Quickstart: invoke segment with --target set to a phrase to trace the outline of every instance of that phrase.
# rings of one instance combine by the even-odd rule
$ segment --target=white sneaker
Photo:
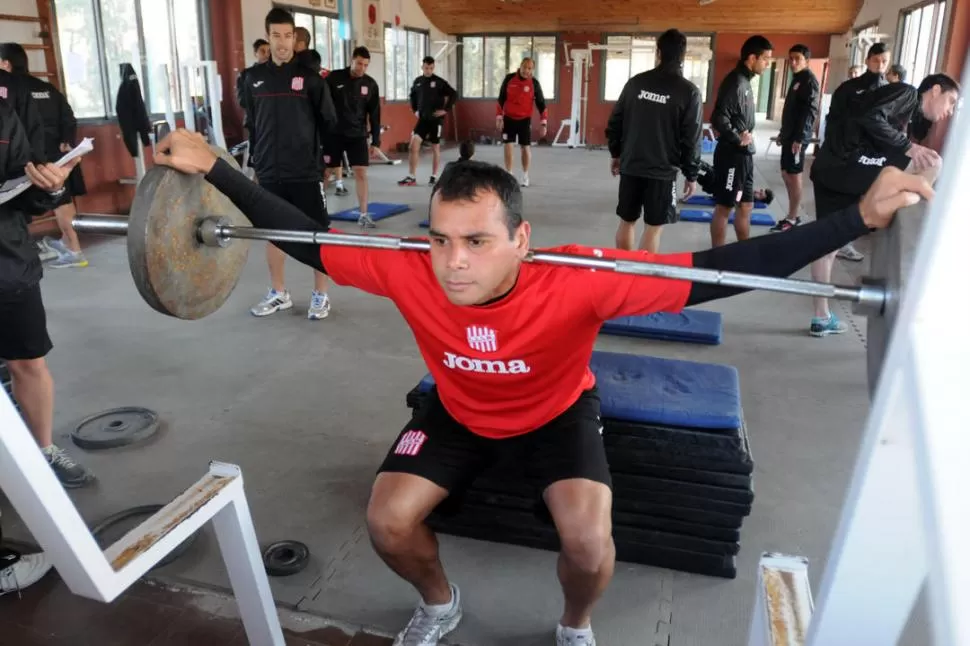
[[[574,629],[565,627],[559,624],[556,630],[556,646],[595,646],[596,642],[591,627],[583,630]]]
[[[22,556],[19,561],[12,566],[0,571],[0,595],[13,592],[18,592],[36,583],[44,577],[53,567],[44,553],[39,553]]]
[[[288,291],[278,292],[271,288],[263,299],[251,309],[251,313],[255,316],[261,317],[270,315],[277,312],[290,309],[293,305],[291,297]]]
[[[523,174],[521,182],[521,186],[524,187],[529,187],[530,183],[529,177],[528,174]]]
[[[441,638],[456,628],[462,617],[459,588],[452,583],[451,587],[453,597],[451,607],[442,614],[432,614],[423,602],[419,604],[407,626],[398,634],[392,646],[437,646]]]
[[[838,258],[854,262],[861,262],[866,256],[857,250],[851,242],[839,250],[836,255]]]
[[[310,304],[308,310],[308,319],[313,320],[320,320],[326,318],[330,312],[330,303],[328,294],[317,292],[315,289],[311,294]]]
[[[367,213],[361,213],[358,219],[358,225],[363,228],[376,228],[376,224],[372,217]]]

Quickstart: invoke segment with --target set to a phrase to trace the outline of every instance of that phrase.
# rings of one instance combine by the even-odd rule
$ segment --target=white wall
[[[19,22],[0,20],[0,42],[14,42],[22,44],[43,44],[38,34],[39,30],[39,23]],[[36,0],[2,0],[0,13],[29,16],[38,16]],[[35,72],[41,72],[46,71],[46,62],[43,50],[31,50],[27,52],[30,69]]]
[[[245,46],[247,66],[255,62],[250,44],[259,38],[266,38],[264,22],[265,16],[273,6],[272,0],[242,0],[243,31],[246,41]],[[454,40],[436,28],[424,13],[416,0],[399,0],[401,9],[402,26],[430,30],[430,54],[435,55],[440,47],[435,41]],[[384,54],[373,52],[368,72],[379,84],[382,97],[385,92]],[[444,60],[437,61],[435,72],[450,81],[453,85],[457,82],[456,65],[457,57],[453,53]],[[361,0],[353,0],[355,36],[361,40],[361,27],[364,23],[363,8],[365,3]],[[392,22],[396,2],[392,0],[381,0],[382,21]],[[312,6],[310,0],[288,0],[283,4],[297,8],[320,11],[320,8]]]

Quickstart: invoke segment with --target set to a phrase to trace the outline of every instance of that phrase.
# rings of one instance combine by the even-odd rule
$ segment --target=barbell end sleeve
[[[200,220],[197,226],[196,235],[198,241],[202,244],[212,247],[225,247],[229,245],[231,241],[223,232],[225,227],[231,224],[228,218],[217,216],[206,216]]]
[[[857,291],[858,296],[851,306],[854,313],[866,316],[880,316],[884,314],[888,300],[891,296],[884,281],[868,277],[863,277]]]
[[[76,215],[72,222],[72,228],[79,233],[86,233],[108,235],[126,235],[128,231],[128,217],[122,216]]]

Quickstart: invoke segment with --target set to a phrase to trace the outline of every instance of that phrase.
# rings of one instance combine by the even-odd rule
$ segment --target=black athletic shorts
[[[0,359],[13,360],[37,359],[47,355],[53,347],[47,329],[46,313],[42,299],[39,285],[16,292],[0,292]]]
[[[444,118],[432,118],[428,119],[419,119],[414,127],[413,134],[429,144],[439,144],[444,124]]]
[[[292,182],[290,183],[272,183],[260,184],[263,188],[297,207],[310,218],[329,229],[330,223],[326,200],[325,188],[323,182]]]
[[[716,204],[721,206],[732,207],[739,203],[748,203],[753,202],[753,180],[754,168],[752,156],[732,145],[719,143],[715,149],[713,157],[716,190],[713,194]]]
[[[865,194],[885,167],[890,165],[905,171],[911,160],[904,152],[888,155],[861,155],[855,159],[829,164],[826,159],[816,160],[811,171],[815,201],[816,220],[835,212],[860,201],[861,196]]]
[[[674,180],[663,180],[620,174],[619,193],[616,214],[626,222],[636,222],[642,213],[645,223],[652,226],[660,226],[677,222],[680,217],[676,207],[676,188]]]
[[[451,417],[441,402],[436,389],[430,391],[425,401],[392,445],[379,471],[413,474],[430,480],[458,498],[483,470],[496,463],[523,469],[527,478],[534,483],[538,496],[551,484],[565,479],[582,478],[612,486],[602,435],[599,394],[595,387],[581,394],[574,404],[558,417],[535,431],[507,439],[491,439],[474,434]]]
[[[369,139],[365,137],[347,137],[337,134],[329,136],[324,146],[324,160],[327,168],[336,168],[342,165],[343,156],[346,152],[348,162],[351,167],[360,166],[369,166]]]
[[[780,165],[781,171],[790,174],[799,174],[803,172],[807,146],[803,144],[801,147],[797,156],[793,154],[792,149],[793,142],[780,142],[781,148],[781,158]]]
[[[503,120],[502,137],[504,144],[513,144],[518,142],[520,146],[531,146],[531,118],[519,119],[511,119],[506,116]]]

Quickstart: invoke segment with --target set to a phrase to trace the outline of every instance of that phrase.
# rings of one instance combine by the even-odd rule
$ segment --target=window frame
[[[942,14],[938,23],[940,28],[937,34],[936,53],[931,52],[926,61],[926,69],[921,70],[920,83],[928,75],[935,73],[941,69],[946,53],[948,29],[948,16],[954,0],[922,0],[922,1],[900,9],[898,13],[896,29],[894,31],[893,53],[892,60],[893,64],[902,64],[903,44],[905,33],[905,21],[908,16],[927,7],[945,5],[942,9]],[[916,86],[913,82],[915,77],[914,69],[910,66],[906,68],[907,76],[906,83]],[[935,57],[935,64],[931,67],[928,63]],[[933,25],[931,35],[936,31],[936,25]],[[937,15],[935,10],[932,15]]]
[[[115,124],[118,120],[114,107],[117,91],[111,92],[109,66],[104,39],[104,23],[101,0],[86,0],[91,7],[94,21],[94,41],[97,48],[97,57],[100,76],[101,95],[104,102],[104,115],[77,117],[78,125],[93,126]],[[150,97],[152,79],[148,67],[145,39],[145,30],[139,0],[132,0],[136,18],[136,27],[138,36],[139,60],[132,63],[138,73],[143,97]],[[199,49],[203,55],[212,48],[212,40],[208,29],[209,17],[205,0],[196,0]],[[174,29],[178,29],[174,16],[174,0],[161,0],[167,3],[170,24],[169,41],[173,52],[177,52]],[[178,97],[173,97],[172,106],[175,119],[185,118]],[[164,112],[149,112],[149,119],[153,121],[164,118]],[[56,26],[57,0],[50,4]],[[65,78],[63,86],[65,95],[70,102],[70,91]],[[63,60],[58,39],[58,49],[56,53],[58,61]]]
[[[878,34],[879,30],[879,20],[877,19],[855,27],[852,30],[852,39],[849,56],[849,67],[860,65],[865,67],[866,63],[866,50],[859,47],[859,43],[856,39],[859,35],[868,30],[873,28]],[[887,45],[895,43],[887,43]],[[859,62],[855,62],[858,58]]]
[[[458,42],[463,42],[465,38],[482,38],[484,43],[485,38],[505,38],[505,64],[504,69],[509,69],[510,39],[517,37],[521,38],[528,37],[533,39],[533,52],[534,50],[534,38],[555,38],[554,84],[552,99],[548,94],[547,88],[543,88],[547,105],[559,103],[560,69],[560,60],[561,37],[559,33],[553,32],[511,32],[493,33],[484,32],[461,34],[458,38]],[[498,97],[469,97],[465,96],[464,79],[464,46],[459,46],[458,50],[457,71],[456,75],[458,88],[459,100],[466,101],[496,101]],[[484,74],[484,58],[482,66]]]
[[[706,105],[711,99],[715,90],[714,85],[714,75],[716,44],[716,32],[683,32],[686,38],[696,38],[705,37],[709,39],[711,54],[711,58],[708,64],[708,72],[706,84],[703,94],[706,97],[702,105]],[[599,50],[602,54],[600,58],[599,101],[604,104],[615,104],[617,100],[607,100],[605,96],[606,82],[606,76],[607,50]],[[655,41],[663,32],[606,32],[601,35],[600,44],[605,46],[608,42],[608,38],[620,36],[633,38],[638,37],[652,37]]]
[[[410,100],[408,95],[403,99],[391,98],[391,86],[388,82],[388,74],[391,73],[388,58],[387,46],[385,45],[383,56],[384,77],[383,82],[384,102],[394,104],[407,104]],[[432,43],[431,38],[430,29],[426,29],[401,25],[398,29],[405,32],[405,42],[407,42],[407,32],[417,33],[425,38],[426,46],[426,52],[425,56],[430,56]],[[388,29],[395,29],[392,23],[385,21],[383,36],[386,43]],[[407,93],[409,96],[411,84],[418,74],[416,74],[408,80]]]

